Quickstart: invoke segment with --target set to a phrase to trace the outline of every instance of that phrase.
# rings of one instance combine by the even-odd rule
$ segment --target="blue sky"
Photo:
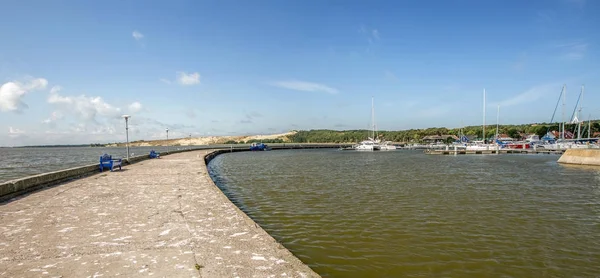
[[[166,127],[170,128],[170,137],[276,133],[296,129],[350,129],[369,128],[371,96],[375,99],[376,122],[379,129],[389,130],[482,124],[482,90],[487,90],[487,122],[495,124],[498,104],[501,123],[521,123],[550,121],[562,84],[567,84],[567,109],[570,116],[582,83],[586,88],[582,118],[600,118],[599,73],[600,2],[587,0],[488,1],[316,1],[24,1],[0,2],[3,12],[0,30],[0,145],[8,146],[30,144],[57,144],[125,141],[124,122],[119,115],[132,114],[130,140],[164,139]]]

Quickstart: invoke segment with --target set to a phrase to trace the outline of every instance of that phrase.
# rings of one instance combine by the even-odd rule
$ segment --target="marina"
[[[563,154],[566,150],[555,150],[541,149],[537,150],[531,149],[492,149],[484,150],[486,149],[479,150],[457,149],[448,150],[444,149],[443,150],[437,149],[432,149],[430,150],[425,150],[424,153],[432,155],[452,155],[481,154],[485,155],[494,154],[549,154],[558,155]]]

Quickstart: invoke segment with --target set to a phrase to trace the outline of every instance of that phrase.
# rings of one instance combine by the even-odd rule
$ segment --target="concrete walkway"
[[[319,277],[312,270],[301,262],[230,202],[214,184],[208,175],[203,158],[209,151],[203,150],[166,156],[160,159],[148,160],[125,167],[123,171],[101,173],[40,191],[0,204],[0,277],[112,277],[117,276],[132,277],[142,276],[165,277]]]

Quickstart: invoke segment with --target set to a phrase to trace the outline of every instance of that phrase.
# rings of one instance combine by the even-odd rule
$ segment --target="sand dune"
[[[200,145],[219,144],[223,144],[228,141],[235,141],[239,142],[241,141],[256,140],[277,139],[281,139],[285,142],[289,142],[289,136],[294,134],[297,132],[288,132],[286,133],[277,134],[261,135],[235,136],[214,136],[198,137],[184,138],[165,140],[137,141],[130,143],[130,146],[177,146]],[[109,146],[121,146],[126,143],[110,144]]]

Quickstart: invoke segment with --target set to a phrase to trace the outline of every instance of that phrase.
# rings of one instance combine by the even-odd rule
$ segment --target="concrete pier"
[[[559,158],[558,163],[569,164],[585,165],[600,166],[600,149],[569,149]]]
[[[125,167],[120,171],[97,174],[24,195],[0,204],[0,277],[138,277],[143,276],[166,277],[315,277],[319,276],[282,246],[226,198],[208,176],[204,158],[210,149],[169,155],[159,159],[142,161]]]

